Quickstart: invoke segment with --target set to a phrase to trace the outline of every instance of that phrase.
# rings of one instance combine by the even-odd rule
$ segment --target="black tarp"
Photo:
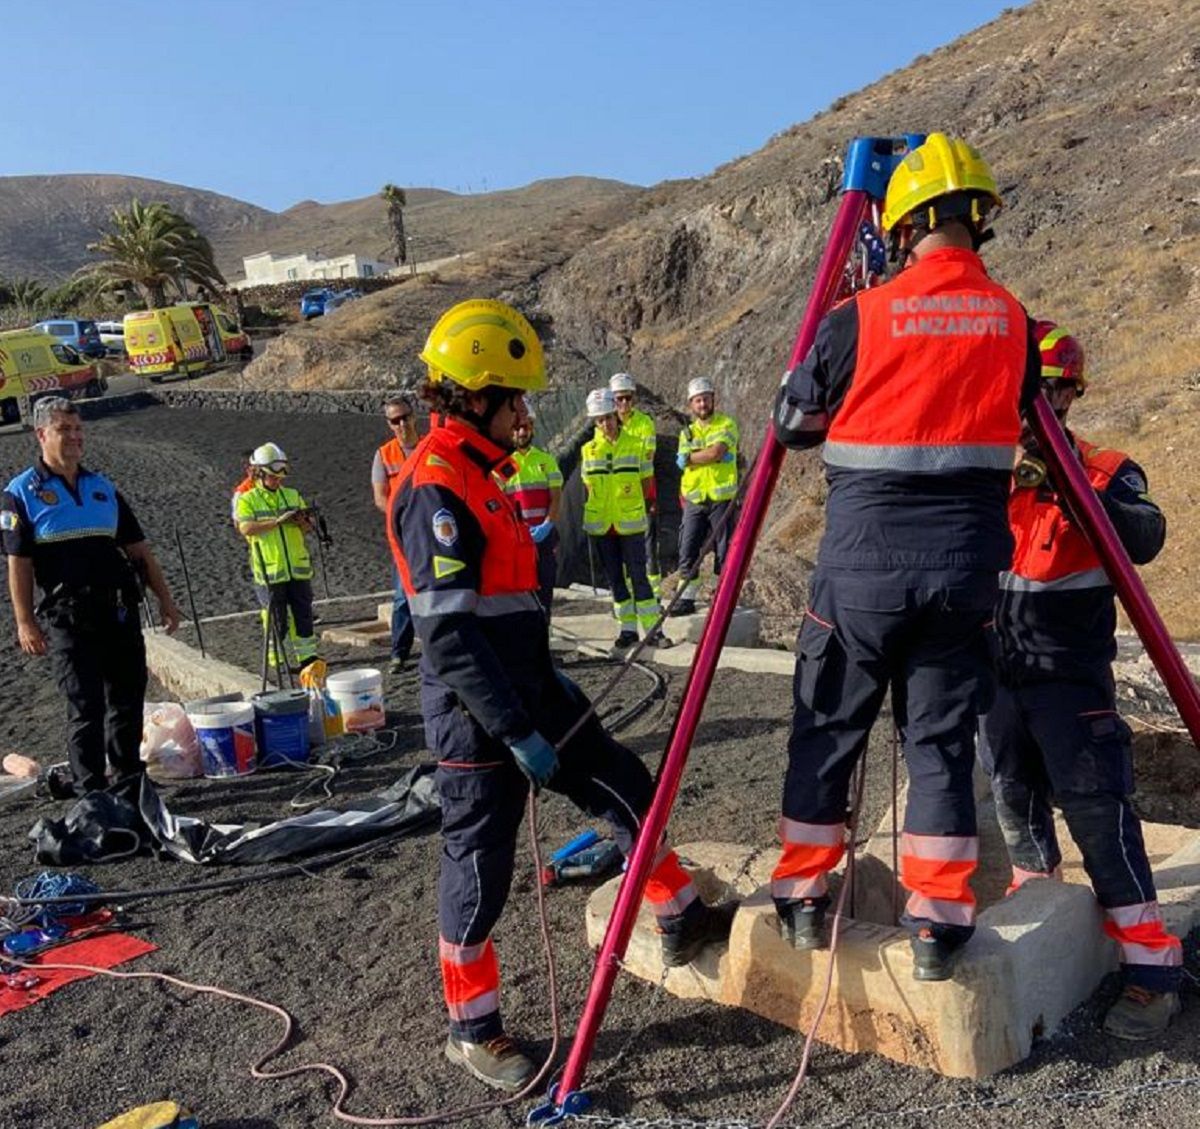
[[[170,811],[149,778],[141,777],[135,805],[129,782],[81,798],[61,820],[39,820],[28,835],[35,842],[38,863],[62,866],[126,857],[140,845],[184,861],[202,864],[256,864],[298,858],[356,844],[384,834],[411,833],[436,823],[440,817],[439,799],[433,781],[433,764],[417,765],[383,792],[360,800],[347,810],[317,809],[266,824],[213,823]]]

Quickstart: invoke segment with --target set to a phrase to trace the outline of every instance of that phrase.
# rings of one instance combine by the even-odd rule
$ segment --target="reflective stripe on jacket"
[[[550,490],[562,488],[563,478],[559,465],[552,455],[532,445],[524,451],[516,450],[511,457],[517,471],[503,483],[503,489],[515,506],[522,519],[530,526],[539,524],[548,518],[551,498]]]
[[[622,535],[643,534],[648,527],[647,509],[642,482],[652,476],[652,467],[647,458],[643,439],[622,429],[614,443],[601,434],[584,444],[581,455],[581,475],[587,494],[584,509],[584,531],[592,535],[603,535],[613,530]]]
[[[680,431],[677,450],[679,454],[698,452],[719,443],[728,447],[724,461],[697,466],[689,465],[682,471],[681,494],[685,500],[692,503],[728,501],[736,496],[738,479],[737,460],[739,433],[737,424],[730,416],[715,412],[706,421],[695,419]]]
[[[289,580],[307,580],[313,577],[313,568],[303,529],[294,522],[286,522],[265,532],[247,536],[252,574],[256,583],[274,584]],[[267,520],[286,510],[306,509],[306,503],[298,491],[281,485],[274,492],[259,484],[234,498],[234,515],[237,523]]]

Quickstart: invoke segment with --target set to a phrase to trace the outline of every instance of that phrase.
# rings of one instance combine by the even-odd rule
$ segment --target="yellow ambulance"
[[[160,382],[166,375],[202,372],[209,364],[209,347],[190,305],[180,305],[127,313],[123,322],[127,364],[133,372],[147,377],[154,383]]]
[[[53,394],[73,398],[102,395],[108,384],[93,365],[74,349],[41,332],[24,329],[0,332],[0,423],[9,424],[19,422],[30,404],[41,396]]]

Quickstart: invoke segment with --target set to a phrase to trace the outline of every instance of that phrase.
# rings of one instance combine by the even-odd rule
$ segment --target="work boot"
[[[663,635],[662,630],[656,630],[646,637],[645,644],[647,647],[665,649],[672,647],[674,644],[672,640]]]
[[[616,658],[621,658],[632,648],[639,642],[636,632],[630,631],[622,630],[613,645],[610,652],[610,656]]]
[[[451,1033],[445,1046],[446,1057],[452,1062],[463,1066],[475,1077],[490,1087],[511,1093],[519,1092],[533,1080],[537,1068],[520,1050],[514,1040],[507,1035],[500,1035],[482,1043],[474,1043],[459,1039]]]
[[[658,932],[661,938],[663,962],[668,967],[679,967],[690,963],[707,944],[727,941],[738,905],[735,900],[710,907],[697,899],[691,903],[682,914],[658,920]]]
[[[781,935],[795,950],[806,951],[827,948],[825,921],[827,903],[825,899],[803,899],[789,902],[776,901],[776,908],[779,919]]]
[[[696,605],[694,600],[690,599],[683,599],[674,605],[668,613],[669,616],[675,617],[696,614]]]
[[[1114,1037],[1131,1041],[1141,1041],[1151,1039],[1165,1032],[1173,1017],[1181,1011],[1182,1007],[1177,991],[1156,992],[1134,984],[1126,984],[1121,995],[1106,1014],[1103,1025],[1103,1032]]]
[[[54,765],[47,771],[45,781],[48,792],[53,799],[60,800],[73,798],[80,794],[69,766],[65,765]]]
[[[918,981],[944,981],[952,977],[954,963],[962,944],[938,937],[926,926],[910,939],[914,960],[914,979]]]

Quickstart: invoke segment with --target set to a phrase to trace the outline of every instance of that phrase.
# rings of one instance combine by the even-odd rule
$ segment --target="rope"
[[[428,1115],[385,1118],[373,1118],[347,1112],[344,1107],[352,1087],[344,1072],[335,1065],[324,1062],[311,1062],[280,1070],[266,1070],[265,1065],[284,1051],[290,1042],[295,1024],[289,1012],[274,1003],[212,984],[199,984],[156,971],[122,972],[81,964],[29,962],[12,959],[7,963],[29,970],[79,971],[118,980],[153,980],[192,992],[214,996],[261,1009],[277,1017],[283,1025],[283,1032],[274,1044],[251,1065],[249,1074],[257,1080],[280,1080],[311,1073],[328,1075],[336,1081],[339,1090],[330,1110],[337,1119],[350,1124],[366,1126],[420,1126],[467,1119],[526,1100],[537,1090],[550,1071],[558,1052],[560,1040],[560,1018],[555,965],[542,884],[538,880],[534,884],[537,895],[539,925],[545,953],[552,1038],[545,1060],[531,1081],[518,1093],[494,1101],[476,1103]],[[538,837],[536,801],[531,791],[528,801],[529,832],[536,873],[540,875],[542,863]]]

